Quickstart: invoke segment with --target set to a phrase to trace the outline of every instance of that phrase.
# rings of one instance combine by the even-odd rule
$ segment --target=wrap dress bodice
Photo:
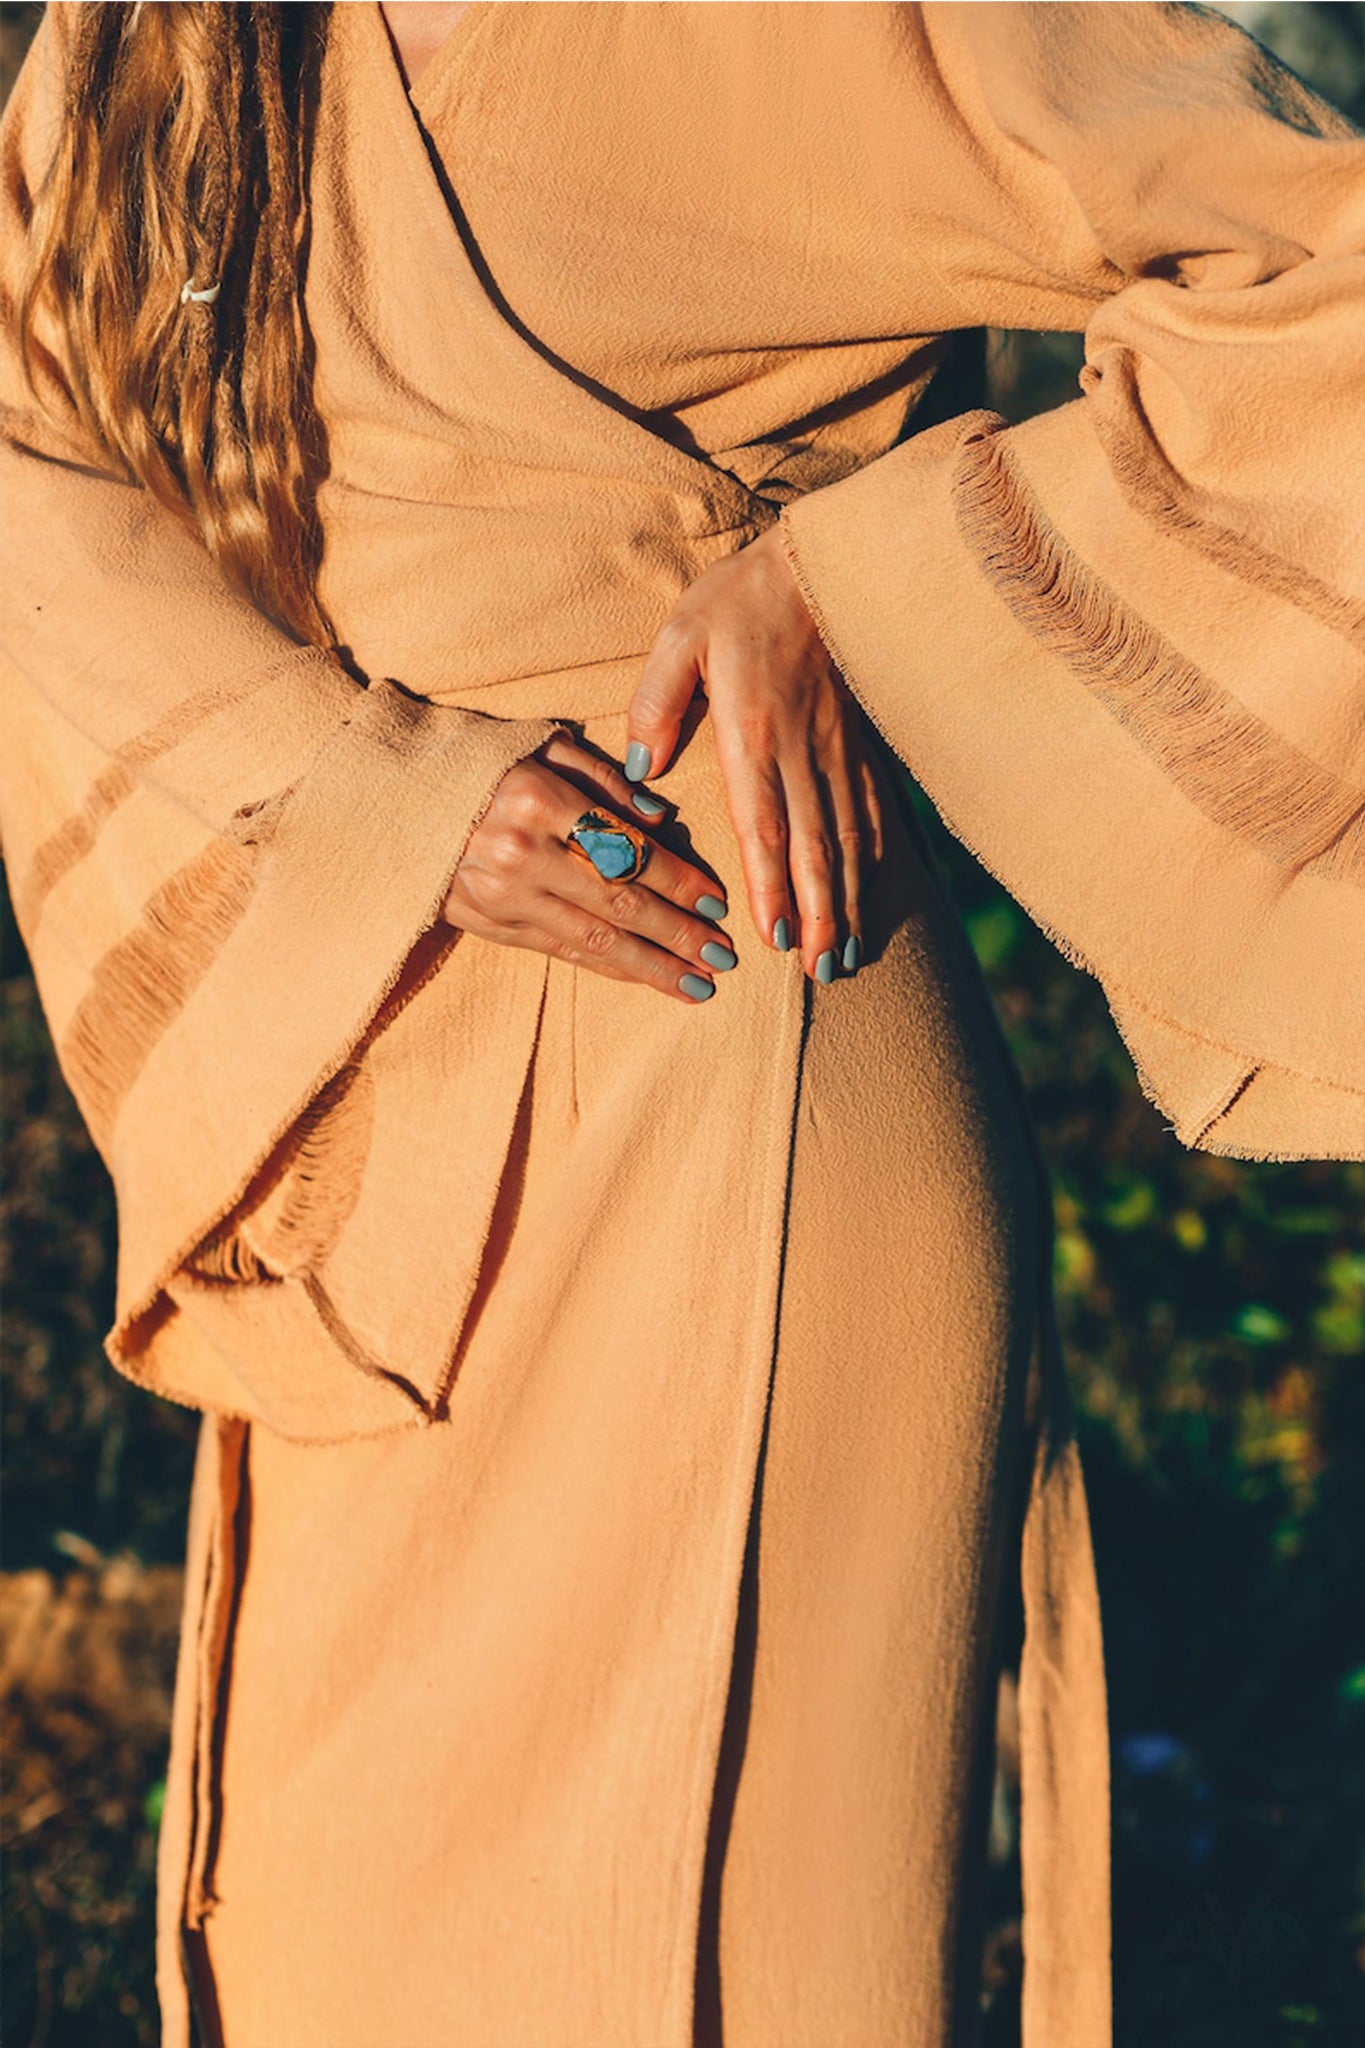
[[[637,89],[670,36],[666,7],[624,16],[578,6],[550,17],[492,3],[462,16],[409,99],[375,6],[343,8],[334,21],[314,176],[320,196],[309,259],[310,292],[361,294],[364,328],[320,324],[314,382],[329,441],[320,505],[327,536],[322,594],[357,665],[441,702],[502,709],[523,704],[579,715],[621,707],[661,615],[701,569],[772,522],[783,501],[853,471],[893,443],[943,350],[937,332],[840,342],[853,279],[836,299],[813,269],[780,184],[766,188],[766,216],[728,229],[765,252],[762,298],[769,335],[754,336],[752,311],[736,307],[728,272],[699,262],[710,207],[742,185],[749,152],[763,143],[735,108],[710,139],[712,192],[678,178],[670,154],[677,105],[700,95],[734,33],[719,29],[715,50],[690,22],[666,71],[673,102],[654,122]],[[499,90],[505,68],[553,77],[568,61],[567,106],[583,110],[591,94],[602,157],[581,147],[582,125]],[[600,234],[603,202],[642,222],[632,283],[620,272],[630,250]],[[363,197],[389,214],[367,237],[362,274],[349,224]],[[834,179],[809,202],[826,218],[839,189]],[[491,558],[518,565],[514,585],[482,568]],[[415,573],[427,598],[419,615],[408,598]],[[368,150],[350,142],[363,124]]]
[[[953,825],[1106,992],[1144,1083],[1186,1142],[1253,1156],[1354,1156],[1365,1144],[1356,965],[1365,936],[1365,742],[1358,674],[1365,608],[1337,463],[1361,270],[1360,138],[1224,22],[1168,8],[472,6],[408,99],[375,4],[331,8],[312,139],[304,295],[324,449],[322,595],[340,652],[298,647],[228,588],[191,535],[107,472],[59,401],[40,408],[15,363],[13,258],[6,276],[4,487],[23,509],[4,671],[15,762],[0,792],[17,908],[62,1062],[120,1194],[119,1305],[108,1354],[133,1379],[204,1410],[160,1871],[159,1977],[167,2048],[188,2048],[181,1924],[206,1929],[243,2042],[401,2047],[385,2014],[438,2013],[442,2048],[689,2048],[702,2026],[709,1927],[729,2048],[944,2047],[970,2011],[968,1891],[1005,1582],[1020,1577],[1025,2048],[1102,2048],[1109,2036],[1107,1739],[1099,1619],[1083,1489],[1051,1314],[1047,1182],[981,977],[911,810],[896,805],[859,974],[820,991],[734,919],[740,967],[699,1011],[438,924],[451,869],[505,769],[566,726],[619,760],[630,693],[657,627],[696,574],[779,519],[795,575],[855,696]],[[1085,397],[1019,429],[982,412],[900,439],[948,331],[979,323],[1086,328]],[[743,904],[742,868],[704,715],[657,784],[679,842]],[[26,228],[58,116],[63,9],[52,8],[5,123],[5,204]]]

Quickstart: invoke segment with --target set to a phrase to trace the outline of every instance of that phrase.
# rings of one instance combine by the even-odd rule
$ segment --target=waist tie
[[[1023,1908],[1022,2048],[1112,2048],[1109,1733],[1100,1608],[1083,1474],[1064,1368],[1049,1302],[1044,1311],[1041,1415],[1024,1516],[1021,1559],[1024,1636],[1019,1675],[1020,1845]]]
[[[430,690],[422,693],[432,703],[510,720],[560,718],[578,722],[625,715],[645,660],[647,649],[638,654],[460,688]]]
[[[201,1421],[190,1499],[185,1584],[166,1787],[158,1844],[156,1971],[163,2048],[192,2048],[191,2003],[181,1923],[198,1929],[212,1900],[211,1868],[218,1818],[214,1796],[217,1764],[218,1699],[239,1574],[236,1523],[248,1430],[244,1422],[210,1412]]]

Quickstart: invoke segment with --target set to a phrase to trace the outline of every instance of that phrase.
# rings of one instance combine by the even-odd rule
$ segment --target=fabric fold
[[[1070,960],[1101,979],[1146,1091],[1185,1143],[1242,1157],[1361,1156],[1365,1151],[1365,1034],[1360,1030],[1365,898],[1356,850],[1365,798],[1353,761],[1331,763],[1329,736],[1349,724],[1361,677],[1349,639],[1265,590],[1191,588],[1231,577],[1223,563],[1163,535],[1161,563],[1135,576],[1124,558],[1124,526],[1137,523],[1111,478],[1082,400],[1017,428],[986,412],[962,416],[909,441],[852,477],[783,509],[781,524],[793,569],[824,639],[855,695],[965,844],[1014,895]],[[1218,621],[1217,670],[1179,643],[1192,602]],[[1277,723],[1264,700],[1275,681],[1291,702]],[[1123,584],[1155,608],[1167,589],[1165,618],[1145,615]]]

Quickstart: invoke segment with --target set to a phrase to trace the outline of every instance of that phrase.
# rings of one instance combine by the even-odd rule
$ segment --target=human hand
[[[861,892],[867,869],[883,856],[882,809],[857,705],[823,645],[775,528],[705,571],[690,585],[656,635],[630,704],[626,769],[633,780],[660,773],[671,759],[688,706],[697,688],[706,695],[754,921],[762,940],[780,950],[799,942],[806,974],[824,983],[857,966],[862,954]]]
[[[713,973],[735,966],[735,952],[710,920],[727,914],[722,891],[706,874],[651,840],[648,862],[635,881],[607,881],[566,844],[566,834],[589,806],[641,826],[635,800],[643,795],[619,772],[575,742],[555,735],[531,757],[514,765],[499,782],[488,810],[468,841],[440,914],[446,922],[494,942],[536,950],[615,979],[641,983],[686,1003],[705,1001],[714,993]],[[644,808],[658,801],[644,796]]]

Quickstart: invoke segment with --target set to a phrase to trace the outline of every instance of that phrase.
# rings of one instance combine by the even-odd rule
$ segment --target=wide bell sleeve
[[[854,692],[958,835],[1066,954],[1100,979],[1145,1090],[1187,1146],[1249,1158],[1365,1157],[1365,162],[1365,139],[1241,31],[1204,8],[930,5],[915,14],[948,111],[936,161],[917,164],[908,138],[905,170],[941,196],[913,263],[934,275],[966,324],[1085,328],[1083,397],[1019,426],[977,411],[912,437],[852,475],[786,506],[780,521],[792,566],[824,638]]]
[[[311,1180],[320,1132],[352,1151],[364,1044],[438,969],[457,937],[437,916],[466,841],[506,770],[560,728],[550,720],[508,721],[432,704],[384,678],[362,687],[330,654],[296,643],[229,587],[204,548],[144,491],[112,477],[74,427],[35,402],[18,357],[16,310],[29,220],[61,115],[60,10],[49,8],[0,129],[0,509],[5,580],[0,818],[9,884],[63,1072],[116,1185],[119,1223],[117,1313],[105,1347],[117,1368],[156,1391],[207,1410],[270,1417],[294,1435],[330,1437],[422,1419],[398,1361],[360,1357],[297,1272],[287,1288],[267,1257],[269,1236],[287,1242],[299,1193],[329,1199]],[[241,1375],[234,1350],[277,1356],[270,1399]],[[196,1283],[217,1320],[196,1322],[176,1305]],[[247,1201],[256,1236],[229,1227]]]

